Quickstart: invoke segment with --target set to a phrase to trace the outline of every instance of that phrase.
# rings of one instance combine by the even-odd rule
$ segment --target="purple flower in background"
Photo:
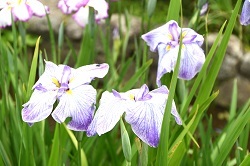
[[[245,0],[244,4],[243,5],[241,14],[240,19],[240,23],[243,25],[249,25],[250,23],[250,0]]]
[[[41,17],[46,15],[46,13],[49,13],[49,9],[48,7],[43,5],[40,1],[36,0],[1,0],[0,5],[0,28],[5,28],[6,26],[10,26],[12,22],[11,15],[13,15],[14,22],[15,21],[28,21],[33,15],[36,16]]]
[[[108,17],[108,3],[104,0],[60,0],[58,4],[58,6],[65,14],[69,14],[74,13],[72,16],[73,18],[80,26],[85,27],[86,24],[88,24],[89,12],[89,7],[90,7],[94,8],[95,12],[95,18],[96,22],[100,22],[99,21]]]
[[[151,51],[155,52],[158,51],[159,57],[157,75],[156,82],[159,87],[161,84],[160,80],[163,75],[170,72],[174,70],[177,60],[180,43],[180,39],[182,38],[181,59],[179,72],[178,77],[182,79],[189,80],[193,78],[200,70],[205,60],[205,56],[201,46],[204,40],[203,36],[199,35],[193,30],[189,28],[180,28],[176,22],[172,20],[162,26],[147,33],[142,35],[142,39],[146,41],[149,46]]]
[[[167,99],[168,97],[168,90],[166,86],[162,86],[150,92],[148,88],[145,84],[139,89],[130,90],[124,93],[120,93],[114,90],[111,92],[105,91],[102,95],[100,101],[100,105],[94,117],[94,118],[87,131],[87,136],[92,136],[96,134],[101,135],[113,129],[116,124],[120,119],[125,111],[125,120],[130,124],[133,131],[142,141],[153,147],[157,147],[159,142],[161,127]],[[176,109],[175,103],[173,101],[171,113],[174,115],[177,124],[181,125],[182,123],[178,113]]]
[[[109,68],[108,64],[96,64],[84,66],[76,69],[70,67],[66,65],[57,65],[51,62],[45,61],[46,65],[45,67],[45,71],[38,80],[33,87],[34,91],[29,101],[23,105],[22,114],[22,120],[30,124],[41,121],[45,119],[52,113],[53,105],[58,98],[59,103],[51,115],[58,123],[64,122],[67,117],[72,117],[71,121],[67,125],[69,129],[79,131],[84,131],[87,129],[93,118],[93,114],[95,109],[96,97],[96,90],[89,84],[95,77],[99,78],[103,78],[107,73]]]

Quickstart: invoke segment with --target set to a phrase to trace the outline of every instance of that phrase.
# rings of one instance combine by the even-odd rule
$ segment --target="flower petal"
[[[181,60],[179,73],[178,77],[183,79],[188,80],[192,79],[201,69],[205,61],[205,56],[203,50],[196,44],[186,44],[182,50],[182,55]]]
[[[39,90],[35,90],[32,94],[32,95],[29,101],[22,106],[24,107],[22,110],[22,117],[23,121],[30,123],[33,123],[44,120],[45,119],[49,116],[52,111],[54,102],[55,102],[56,98],[56,91],[48,91],[44,92]]]
[[[87,5],[94,8],[97,12],[95,16],[96,21],[99,21],[100,20],[108,17],[108,7],[109,9],[108,3],[104,0],[89,0],[88,4]]]
[[[79,8],[79,9],[76,13],[72,15],[73,18],[77,23],[79,25],[82,27],[85,27],[86,24],[88,24],[89,11],[89,7],[87,6],[85,7],[83,7]]]
[[[103,78],[107,73],[109,69],[109,65],[105,63],[101,64],[95,64],[83,66],[79,68],[72,70],[72,75],[71,80],[68,87],[73,88],[83,84],[88,84],[95,78]]]
[[[101,99],[100,100],[100,105],[96,113],[92,122],[89,127],[87,132],[87,136],[92,136],[97,133],[99,135],[101,135],[113,129],[116,124],[120,119],[123,114],[127,108],[125,107],[130,103],[125,103],[125,100],[124,100],[119,97],[115,97],[114,94],[107,91],[105,91],[102,95]]]
[[[52,114],[52,117],[59,123],[60,123],[64,122],[67,117],[72,117],[72,120],[68,123],[67,127],[72,130],[79,131],[86,131],[88,127],[92,120],[94,111],[94,105],[96,102],[96,90],[90,85],[81,85],[83,86],[79,86],[76,88],[68,91],[60,97],[60,100],[58,106],[57,106]]]
[[[193,44],[191,43],[195,44],[195,43],[199,45],[200,47],[203,44],[204,40],[203,36],[197,33],[193,30],[189,28],[183,28],[182,31],[183,40],[182,41],[183,44]]]
[[[0,9],[0,28],[5,28],[6,26],[10,26],[12,22],[11,15],[11,9],[7,7],[5,9],[4,7],[1,11]]]
[[[33,12],[34,15],[37,16],[42,17],[46,15],[46,13],[49,13],[49,9],[48,7],[43,5],[40,1],[36,0],[29,0],[26,2]]]
[[[249,16],[250,10],[250,0],[245,0],[243,5],[241,14],[240,19],[240,23],[243,25],[249,25],[250,23],[250,14]]]
[[[176,38],[177,32],[180,32],[180,29],[176,21],[170,20],[172,21],[170,21],[164,25],[157,28],[141,36],[142,38],[147,44],[152,52],[156,52],[157,48],[157,47],[159,44],[163,44],[167,45],[169,43],[173,40],[173,36],[172,36],[171,32],[174,32]],[[169,27],[172,25],[177,25],[173,27],[177,28],[174,30]]]
[[[68,6],[65,1],[66,0],[59,0],[57,7],[60,8],[63,13],[67,14],[71,14],[73,12],[78,10],[79,9],[74,6],[75,5],[71,6]]]
[[[21,5],[15,6],[12,8],[12,13],[15,18],[17,18],[17,20],[24,21],[28,21],[32,16],[33,12],[29,6],[24,3],[19,4]]]
[[[154,105],[154,104],[142,101],[137,101],[134,106],[129,108],[126,112],[125,119],[131,126],[133,131],[142,141],[146,143],[150,146],[153,147],[157,147],[158,143],[159,143],[160,133],[162,123],[163,115],[161,109],[165,109],[164,108],[163,106],[159,107],[158,105]]]
[[[82,7],[85,7],[90,0],[64,0],[66,5],[70,8],[74,9],[74,11],[75,11]]]

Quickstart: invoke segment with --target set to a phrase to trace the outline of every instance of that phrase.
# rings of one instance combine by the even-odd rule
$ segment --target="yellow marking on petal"
[[[182,49],[186,48],[185,47],[184,43],[183,45],[182,43]]]
[[[67,90],[66,93],[70,95],[72,94],[72,90]]]
[[[173,36],[169,33],[168,32],[167,37],[171,40],[173,40]]]
[[[183,38],[187,35],[187,31],[183,31],[185,32],[182,32],[182,38]]]
[[[60,83],[59,82],[56,78],[52,78],[52,82],[59,88],[60,87]]]
[[[171,46],[169,45],[166,46],[166,51],[169,51],[171,48]]]
[[[135,100],[135,96],[132,94],[130,94],[129,97],[130,100]]]
[[[74,79],[75,78],[70,78],[69,81],[69,83],[73,81]]]

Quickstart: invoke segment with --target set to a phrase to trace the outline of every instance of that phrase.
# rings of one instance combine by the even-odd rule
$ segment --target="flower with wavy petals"
[[[160,80],[163,75],[170,72],[174,70],[177,60],[180,43],[180,39],[182,39],[181,52],[181,56],[180,67],[178,77],[182,79],[189,80],[193,78],[201,69],[203,65],[205,60],[205,56],[201,46],[203,44],[204,38],[193,30],[189,28],[180,28],[175,21],[171,20],[166,24],[147,33],[142,35],[142,39],[146,41],[146,42],[150,48],[150,50],[154,52],[158,51],[159,57],[157,75],[156,82],[159,87],[161,84]]]
[[[13,20],[16,21],[28,21],[33,15],[35,16],[42,17],[46,15],[46,13],[49,13],[49,9],[48,7],[43,5],[39,0],[1,0],[0,5],[0,28],[5,28],[6,26],[10,26],[12,22],[11,15],[13,15]]]
[[[107,18],[108,16],[108,3],[104,0],[60,0],[58,4],[58,7],[61,9],[63,13],[68,14],[74,13],[72,16],[75,21],[82,27],[85,27],[86,24],[88,24],[89,14],[89,7],[90,7],[94,8],[95,12],[95,19],[97,23],[101,20]]]
[[[125,111],[125,120],[130,124],[133,131],[142,141],[153,147],[157,147],[159,142],[161,127],[167,99],[168,97],[168,90],[166,86],[162,86],[150,92],[148,88],[145,84],[139,89],[130,90],[124,93],[120,93],[114,90],[111,92],[105,91],[102,95],[100,101],[100,105],[94,117],[94,118],[87,131],[87,136],[92,136],[96,134],[101,135],[113,129],[117,122],[119,121]],[[171,114],[174,115],[177,124],[181,125],[182,123],[178,113],[175,105],[173,101],[172,107]]]
[[[59,123],[64,122],[67,117],[71,117],[71,121],[67,125],[69,129],[79,131],[85,131],[88,127],[92,120],[95,108],[96,98],[96,90],[89,84],[95,77],[99,78],[103,78],[107,73],[109,68],[108,64],[96,64],[84,66],[76,69],[70,67],[66,65],[57,65],[49,61],[45,61],[46,64],[44,72],[36,83],[33,87],[34,90],[29,101],[23,105],[22,114],[22,119],[31,125],[36,122],[41,121],[45,119],[51,114],[55,101],[58,100],[59,102],[52,114],[52,117]]]

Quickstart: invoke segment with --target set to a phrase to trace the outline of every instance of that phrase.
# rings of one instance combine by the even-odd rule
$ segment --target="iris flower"
[[[87,131],[87,136],[92,136],[96,134],[101,135],[113,129],[117,122],[119,121],[125,111],[125,120],[130,124],[133,131],[142,141],[153,147],[157,147],[159,141],[162,122],[165,109],[166,101],[168,97],[168,90],[166,86],[162,86],[150,92],[148,88],[145,84],[139,89],[130,90],[124,93],[120,93],[114,90],[111,92],[105,91],[102,95],[100,101],[100,105],[94,117],[94,118]],[[175,103],[173,101],[171,113],[175,118],[177,124],[181,125],[182,123],[178,113],[176,109]]]
[[[240,23],[243,25],[249,25],[250,23],[250,0],[245,0],[243,6],[240,18]]]
[[[203,65],[205,60],[205,56],[201,46],[203,44],[204,38],[193,30],[189,28],[180,28],[176,22],[172,20],[162,26],[147,33],[141,36],[143,40],[145,40],[151,51],[154,52],[158,51],[159,56],[156,82],[159,87],[161,84],[160,80],[163,75],[170,72],[174,70],[176,63],[178,55],[180,44],[180,39],[182,39],[181,52],[181,59],[179,72],[178,77],[182,79],[189,80],[193,78],[201,69],[202,65]]]
[[[11,16],[12,14],[13,16],[14,21],[28,21],[33,15],[35,16],[42,17],[46,15],[49,11],[49,9],[48,7],[43,5],[39,0],[1,0],[0,5],[0,28],[3,28],[7,26],[10,26],[12,21]]]
[[[58,100],[59,102],[52,114],[52,117],[59,123],[64,122],[67,117],[71,117],[71,121],[67,125],[69,129],[77,131],[85,131],[91,122],[93,118],[93,114],[95,109],[96,97],[96,90],[89,84],[95,77],[99,78],[103,78],[107,73],[109,68],[108,64],[94,64],[85,66],[75,69],[70,67],[66,65],[57,65],[49,61],[45,61],[46,64],[44,72],[36,83],[33,87],[34,90],[29,101],[23,105],[22,114],[22,119],[31,125],[36,122],[41,121],[45,119],[51,114],[55,101]]]
[[[58,4],[58,6],[62,11],[63,13],[68,14],[74,13],[72,16],[75,21],[82,27],[85,27],[86,24],[88,24],[89,12],[89,7],[90,7],[94,8],[95,12],[95,19],[97,23],[101,20],[107,18],[108,16],[108,3],[104,0],[60,0]]]

